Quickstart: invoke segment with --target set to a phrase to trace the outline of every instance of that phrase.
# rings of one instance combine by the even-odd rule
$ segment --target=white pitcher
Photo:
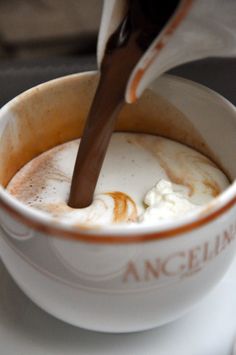
[[[179,5],[162,31],[160,32],[139,61],[132,72],[127,85],[125,97],[126,101],[130,103],[140,96],[145,88],[156,78],[166,71],[180,64],[205,57],[212,56],[236,56],[236,0],[180,0]],[[116,29],[127,12],[129,2],[126,0],[104,0],[103,10],[98,42],[97,54],[98,66],[100,66],[108,38]]]

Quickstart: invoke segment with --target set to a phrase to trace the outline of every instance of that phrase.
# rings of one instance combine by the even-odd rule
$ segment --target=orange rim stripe
[[[236,197],[235,197],[223,206],[217,210],[207,215],[199,217],[199,219],[195,221],[188,223],[178,227],[168,229],[158,232],[152,233],[148,233],[129,235],[111,235],[98,235],[86,234],[81,232],[64,230],[60,228],[52,226],[49,226],[45,224],[31,220],[14,209],[6,203],[0,199],[0,208],[2,208],[7,212],[11,214],[11,216],[26,225],[40,232],[53,236],[67,238],[75,240],[87,242],[91,243],[114,244],[120,244],[135,243],[146,242],[150,241],[161,240],[178,236],[194,230],[203,226],[213,221],[222,215],[230,209],[236,204]]]

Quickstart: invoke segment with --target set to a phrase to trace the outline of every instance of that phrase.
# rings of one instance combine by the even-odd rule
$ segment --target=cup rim
[[[114,227],[78,227],[68,226],[64,224],[60,224],[48,216],[27,206],[8,193],[1,185],[0,188],[0,208],[2,208],[18,221],[31,228],[41,233],[45,233],[51,236],[75,240],[92,243],[115,244],[140,243],[173,238],[182,236],[188,232],[191,232],[212,222],[223,215],[232,208],[236,203],[236,180],[234,180],[227,189],[205,206],[198,211],[177,220],[154,226],[143,226],[137,225],[130,228],[126,226]],[[97,71],[88,71],[86,72],[72,74],[48,81],[33,87],[17,96],[3,106],[0,110],[0,117],[22,98],[27,94],[32,93],[40,88],[44,88],[66,80],[73,78],[95,74]],[[196,87],[217,98],[223,105],[236,114],[236,109],[234,105],[218,93],[198,83],[166,73],[164,76],[167,80],[178,82],[182,82],[187,85]]]

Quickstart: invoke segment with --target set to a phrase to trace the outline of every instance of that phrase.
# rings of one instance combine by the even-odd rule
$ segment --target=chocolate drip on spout
[[[86,123],[79,149],[74,169],[69,200],[68,205],[74,208],[81,208],[89,206],[92,201],[94,192],[99,175],[105,156],[118,114],[125,102],[125,92],[127,84],[133,69],[146,50],[171,17],[177,7],[179,1],[175,0],[162,1],[163,7],[162,9],[160,2],[155,0],[130,0],[128,13],[119,26],[109,39],[105,51],[104,57],[101,66],[101,73],[100,78],[96,92]]]

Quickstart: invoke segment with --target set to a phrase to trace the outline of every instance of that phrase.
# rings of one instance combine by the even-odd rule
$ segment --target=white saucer
[[[165,326],[149,331],[138,333],[117,335],[97,333],[83,330],[64,323],[47,314],[32,303],[18,288],[9,275],[0,260],[0,355],[106,355],[135,355],[232,355],[233,343],[236,336],[236,259],[227,274],[217,288],[193,310],[180,320]]]

